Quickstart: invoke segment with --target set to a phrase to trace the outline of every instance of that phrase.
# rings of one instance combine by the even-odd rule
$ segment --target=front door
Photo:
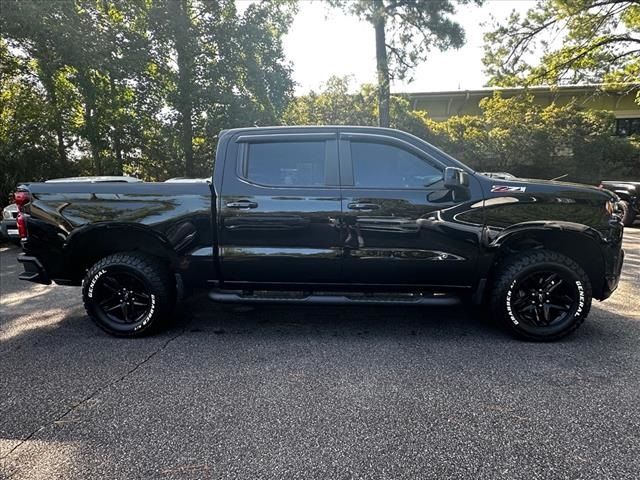
[[[257,283],[279,284],[334,283],[340,280],[342,251],[338,223],[341,208],[338,175],[337,135],[334,130],[325,133],[273,134],[243,134],[231,142],[225,163],[221,198],[218,203],[219,239],[222,274],[225,285]]]
[[[474,208],[470,196],[446,189],[443,184],[443,172],[445,166],[412,144],[397,138],[383,135],[358,133],[341,133],[339,142],[343,216],[344,280],[357,284],[402,285],[434,285],[469,286],[473,283],[482,224],[472,220],[474,216],[467,214]]]

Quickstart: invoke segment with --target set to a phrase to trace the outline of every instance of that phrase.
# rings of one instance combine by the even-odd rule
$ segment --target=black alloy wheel
[[[569,279],[564,277],[559,272],[539,270],[530,274],[518,281],[511,294],[510,303],[513,314],[517,320],[531,326],[544,327],[560,323],[575,312],[579,305],[580,297],[580,292],[576,284]]]
[[[142,280],[128,272],[115,272],[113,273],[106,273],[99,277],[94,287],[94,298],[98,302],[98,306],[107,317],[115,323],[130,324],[142,321],[150,312],[154,298],[153,294],[147,291]]]
[[[88,314],[100,328],[115,336],[137,337],[159,329],[164,325],[175,303],[175,285],[172,281],[172,276],[165,265],[159,259],[137,252],[116,253],[101,259],[89,269],[83,283],[83,299]]]
[[[575,331],[586,319],[591,306],[592,294],[590,279],[581,266],[572,259],[557,252],[539,249],[518,253],[504,260],[498,267],[491,291],[490,305],[493,317],[499,320],[514,334],[522,338],[539,341],[557,340]]]

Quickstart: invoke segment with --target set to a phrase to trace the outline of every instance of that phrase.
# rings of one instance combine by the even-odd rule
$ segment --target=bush
[[[535,103],[533,96],[525,94],[507,99],[497,94],[480,102],[483,114],[479,116],[454,116],[445,121],[439,122],[430,119],[427,112],[411,110],[409,102],[403,97],[393,96],[391,102],[391,126],[411,133],[430,142],[479,171],[507,171],[522,177],[550,179],[567,174],[566,180],[585,183],[596,183],[604,178],[640,178],[640,139],[614,137],[613,132],[614,117],[606,111],[580,110],[576,104],[542,106]],[[349,79],[333,77],[325,85],[323,91],[296,98],[283,116],[283,123],[291,125],[377,125],[377,105],[375,87],[366,84],[354,93],[349,93]]]
[[[475,169],[482,171],[507,171],[518,176],[537,178],[552,178],[567,174],[566,180],[584,183],[595,183],[604,178],[640,178],[640,143],[635,138],[620,138],[613,135],[614,118],[609,112],[589,110],[581,111],[574,102],[564,106],[551,105],[545,107],[536,104],[532,96],[526,95],[505,99],[496,94],[481,101],[482,116],[467,116],[453,117],[443,122],[426,119],[432,142]]]

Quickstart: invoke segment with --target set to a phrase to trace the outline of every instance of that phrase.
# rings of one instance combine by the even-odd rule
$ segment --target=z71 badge
[[[491,189],[492,194],[493,193],[500,193],[519,192],[523,192],[527,191],[525,186],[520,186],[498,185],[493,185]]]

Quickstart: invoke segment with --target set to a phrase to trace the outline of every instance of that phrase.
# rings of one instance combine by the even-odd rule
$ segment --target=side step
[[[450,306],[460,304],[461,300],[459,296],[447,293],[385,294],[332,294],[300,292],[249,292],[213,290],[208,295],[210,300],[223,303],[252,303],[275,304],[317,304],[340,305],[398,305],[421,306]]]

